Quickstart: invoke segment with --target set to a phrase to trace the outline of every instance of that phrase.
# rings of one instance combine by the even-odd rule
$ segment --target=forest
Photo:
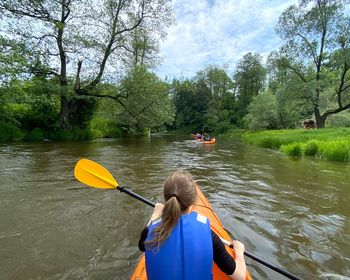
[[[349,5],[349,1],[302,0],[282,11],[274,30],[283,43],[278,49],[271,51],[267,58],[258,53],[247,52],[235,65],[210,64],[198,70],[194,77],[161,78],[156,75],[157,68],[164,60],[160,50],[161,42],[166,39],[166,29],[176,23],[175,13],[170,0],[103,0],[97,5],[92,0],[0,0],[0,141],[37,140],[43,139],[58,140],[94,139],[104,137],[133,137],[169,131],[188,133],[204,132],[222,135],[238,128],[253,130],[301,129],[304,119],[315,119],[318,129],[350,126],[350,16],[344,12]],[[228,74],[229,65],[235,69],[233,75]]]

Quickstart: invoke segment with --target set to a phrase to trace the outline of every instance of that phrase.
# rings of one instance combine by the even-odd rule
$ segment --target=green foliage
[[[242,138],[243,134],[247,131],[245,129],[233,128],[231,129],[230,129],[223,134],[221,135],[226,136],[231,136],[237,138]]]
[[[280,151],[281,151],[288,154],[292,156],[301,156],[302,154],[302,152],[301,143],[295,143],[287,145],[283,145],[280,147]]]
[[[20,129],[16,126],[13,124],[0,121],[0,142],[9,141],[17,141],[22,140],[24,136]]]
[[[43,18],[36,9],[35,1],[10,1],[0,4],[4,15],[0,19],[5,37],[0,36],[0,77],[3,83],[0,89],[0,120],[12,123],[27,132],[25,138],[37,140],[39,128],[45,137],[51,130],[54,139],[91,139],[97,137],[112,137],[130,135],[143,135],[149,131],[162,132],[168,128],[182,130],[188,127],[192,131],[222,134],[235,128],[270,129],[282,128],[287,129],[299,127],[306,118],[319,118],[318,127],[323,127],[324,120],[327,127],[350,127],[350,117],[348,109],[350,102],[350,41],[349,16],[343,13],[345,1],[302,1],[297,5],[290,6],[282,13],[276,28],[277,33],[285,43],[278,51],[270,53],[266,69],[263,63],[263,57],[257,53],[247,53],[237,63],[232,80],[227,73],[228,66],[207,65],[191,79],[174,79],[171,85],[160,79],[150,70],[162,60],[159,45],[153,33],[164,34],[165,28],[174,22],[173,14],[166,1],[151,0],[144,5],[143,10],[154,13],[154,3],[159,9],[156,16],[143,18],[132,9],[132,1],[120,6],[116,0],[109,1],[109,6],[100,6],[93,10],[87,9],[83,17],[90,24],[82,24],[76,21],[75,5],[71,2],[64,6],[59,2],[48,6]],[[276,148],[280,145],[287,145],[284,140],[267,138],[258,140],[259,145]],[[111,30],[108,34],[90,31],[101,23],[101,14],[104,18],[105,30]],[[66,17],[66,21],[57,20],[51,12],[59,9]],[[93,54],[94,58],[88,65],[79,61],[80,57],[88,57]],[[67,129],[75,129],[72,133],[57,133],[58,125]],[[81,56],[64,52],[78,48]],[[7,18],[17,18],[17,24],[11,26]],[[100,48],[107,42],[114,42],[112,48]],[[267,69],[269,76],[269,88],[265,90]],[[34,29],[41,24],[45,17],[45,29]],[[66,34],[62,42],[57,35],[62,31]],[[57,55],[57,48],[61,43],[64,51]],[[67,67],[68,63],[79,66],[78,70],[74,67]],[[140,19],[139,23],[135,26],[135,19]],[[98,61],[105,57],[108,61]],[[124,19],[121,25],[118,19]],[[101,83],[107,80],[111,83]]]
[[[70,141],[74,139],[75,139],[75,133],[71,131],[62,130],[57,128],[57,129],[54,130],[49,132],[48,135],[48,139],[56,141]]]
[[[220,122],[219,125],[218,123],[214,129],[214,133],[216,134],[220,134],[225,133],[225,132],[231,130],[229,129],[233,129],[237,127],[233,125],[232,125],[229,120],[224,120],[226,121]]]
[[[99,132],[99,138],[118,138],[123,136],[123,134],[120,128],[119,128],[109,120],[108,119],[94,118],[91,122],[91,128]]]
[[[35,128],[35,129],[26,133],[25,132],[24,140],[29,141],[38,141],[44,138],[43,135],[43,133],[41,129],[39,128]]]
[[[6,49],[0,44],[0,76],[6,63],[12,57],[19,57],[14,62],[16,71],[23,72],[26,78],[30,75],[49,77],[58,77],[59,85],[60,110],[56,117],[60,126],[70,130],[72,126],[86,128],[90,119],[89,111],[93,105],[81,102],[81,98],[86,96],[104,98],[113,98],[123,103],[122,99],[126,99],[124,108],[130,113],[138,114],[138,121],[155,122],[147,126],[158,126],[157,117],[150,121],[151,112],[142,114],[142,109],[147,110],[153,103],[153,110],[160,119],[164,118],[171,119],[171,114],[159,113],[163,108],[166,112],[171,111],[169,106],[161,107],[159,103],[152,99],[150,104],[145,103],[148,97],[143,94],[139,104],[136,98],[129,95],[133,91],[123,91],[110,95],[97,93],[98,85],[104,80],[113,81],[117,84],[121,77],[115,77],[115,73],[125,74],[125,69],[130,70],[131,65],[137,67],[144,66],[155,67],[163,60],[160,51],[159,42],[166,37],[166,29],[175,23],[174,11],[170,6],[169,1],[150,0],[142,3],[142,13],[135,5],[135,1],[127,1],[109,0],[105,4],[95,5],[92,10],[89,1],[81,1],[78,6],[75,1],[22,1],[10,0],[0,2],[1,18],[0,16],[1,33],[13,39],[7,42]],[[154,89],[157,92],[166,86],[156,82]],[[143,90],[139,83],[132,89]],[[139,110],[134,111],[134,107],[145,106]],[[23,59],[27,67],[20,67]],[[150,84],[146,91],[151,94]],[[68,63],[75,65],[79,67],[69,67]],[[53,68],[45,67],[49,62]],[[7,68],[4,72],[10,72]],[[27,46],[31,48],[29,52]]]
[[[137,66],[130,70],[126,76],[121,80],[118,89],[120,95],[118,99],[124,110],[119,110],[116,115],[117,118],[115,122],[119,128],[123,128],[125,132],[134,135],[143,135],[145,130],[162,129],[163,126],[171,124],[174,119],[175,109],[169,97],[169,88],[168,84],[158,78],[155,73],[142,66]]]
[[[256,96],[263,91],[266,77],[266,70],[262,63],[263,58],[260,54],[256,53],[253,54],[250,52],[244,55],[242,59],[238,61],[234,75],[234,79],[235,83],[238,93],[238,99],[244,109],[252,102],[254,96]]]
[[[341,113],[331,115],[327,118],[325,126],[327,128],[347,127],[350,127],[350,113],[348,109],[347,111],[339,112]]]
[[[339,161],[350,161],[350,128],[338,128],[334,129],[310,130],[294,130],[249,132],[245,132],[243,135],[243,139],[246,144],[255,145],[267,148],[279,149],[281,151],[294,156],[314,156],[330,160]]]
[[[319,142],[315,140],[313,140],[306,142],[303,146],[303,154],[306,156],[316,156],[318,153],[319,148],[318,145]]]
[[[92,99],[80,100],[81,105],[80,105],[79,109],[72,113],[69,117],[69,121],[71,125],[78,128],[85,129],[93,118],[94,114],[97,109],[98,103],[96,99],[90,98]]]
[[[282,13],[276,26],[275,31],[285,43],[280,47],[279,52],[274,52],[270,57],[269,62],[273,61],[274,66],[281,73],[272,78],[281,80],[288,96],[295,95],[307,105],[312,104],[318,128],[324,128],[326,119],[329,115],[341,112],[350,106],[349,89],[350,81],[349,77],[350,73],[349,60],[350,42],[349,15],[344,15],[344,6],[348,1],[312,1],[300,1],[298,5],[291,5]],[[284,73],[288,77],[293,76],[294,84],[282,77]]]
[[[51,130],[47,132],[46,133],[49,140],[58,141],[62,141],[83,140],[91,140],[96,139],[101,137],[101,133],[97,130],[96,130],[89,127],[88,128],[82,129],[77,128],[72,131],[60,130],[62,129],[56,128],[55,130]]]
[[[23,72],[28,71],[31,62],[32,56],[29,52],[24,42],[16,42],[16,40],[11,40],[4,37],[0,35],[0,80],[5,80],[9,78],[14,78],[18,76]]]
[[[330,160],[337,161],[349,162],[350,160],[350,143],[348,139],[344,140],[326,141],[320,141],[318,144],[318,151],[317,156]]]
[[[240,116],[236,111],[235,104],[235,97],[233,93],[234,84],[228,76],[226,72],[226,66],[222,67],[214,65],[208,65],[203,69],[198,71],[196,76],[192,80],[180,78],[180,80],[174,79],[171,86],[172,100],[176,108],[175,123],[169,128],[181,130],[185,127],[190,127],[192,131],[203,132],[208,132],[223,133],[229,129],[237,127],[238,119],[235,117]]]
[[[276,99],[274,95],[268,90],[263,93],[258,95],[253,98],[253,102],[248,106],[248,112],[249,112],[245,118],[248,127],[256,130],[263,129],[274,129],[279,127],[280,125],[276,110]]]

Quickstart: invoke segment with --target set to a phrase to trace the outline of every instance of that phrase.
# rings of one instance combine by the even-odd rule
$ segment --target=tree
[[[281,128],[291,128],[300,127],[304,119],[311,118],[313,112],[313,106],[311,100],[304,94],[305,88],[305,84],[301,83],[299,77],[290,69],[284,66],[283,60],[275,59],[279,56],[275,50],[269,54],[267,61],[267,68],[269,80],[268,81],[268,89],[276,98],[276,110]]]
[[[261,129],[274,129],[279,128],[280,124],[276,107],[276,98],[272,93],[268,90],[263,93],[257,95],[253,97],[253,101],[248,105],[248,113],[245,117],[248,127],[256,130]]]
[[[266,70],[262,64],[262,56],[257,53],[252,54],[251,52],[248,52],[238,63],[233,77],[237,87],[238,99],[242,102],[244,107],[253,101],[251,99],[264,89],[264,85],[266,77]]]
[[[127,76],[121,80],[118,86],[118,91],[120,94],[121,103],[125,110],[119,112],[118,117],[118,121],[129,133],[138,134],[146,129],[155,130],[164,130],[164,125],[170,125],[174,119],[175,109],[169,97],[169,87],[167,83],[159,79],[156,74],[150,71],[144,66],[137,66],[130,70]]]
[[[153,38],[147,42],[155,42],[166,37],[165,29],[175,22],[173,11],[169,4],[170,0],[103,0],[99,1],[87,0],[1,0],[0,5],[3,15],[2,24],[7,24],[7,31],[14,40],[26,42],[26,46],[31,52],[33,56],[38,57],[41,63],[31,65],[31,73],[38,75],[55,76],[59,78],[61,90],[60,95],[61,106],[59,116],[59,124],[64,129],[72,129],[69,120],[72,113],[88,102],[90,97],[112,98],[123,106],[124,95],[117,92],[107,95],[96,94],[97,85],[104,81],[116,81],[119,77],[123,59],[132,52],[136,57],[141,55],[135,51],[134,40],[138,30],[148,38]],[[142,59],[146,60],[147,56],[143,54]]]
[[[217,65],[208,65],[202,70],[198,71],[196,76],[192,79],[196,82],[196,94],[198,97],[198,103],[199,107],[197,110],[205,111],[204,117],[203,129],[205,131],[209,131],[220,130],[217,132],[223,132],[223,130],[230,128],[231,122],[230,116],[233,114],[233,106],[235,99],[233,91],[234,85],[231,79],[227,74],[227,66],[225,65],[221,67]],[[223,129],[221,129],[221,124],[225,122],[226,123]]]
[[[350,20],[349,16],[344,16],[344,5],[346,1],[332,0],[304,0],[300,2],[299,6],[293,5],[287,8],[280,17],[278,23],[275,28],[276,33],[285,41],[284,45],[280,48],[277,59],[281,65],[289,69],[297,76],[303,85],[300,89],[304,98],[312,102],[318,129],[324,127],[327,116],[343,111],[350,108],[349,89],[350,91],[350,58],[349,54],[350,40],[350,32],[349,30]],[[324,109],[322,114],[321,102],[322,93],[329,88],[330,84],[333,88],[333,94],[337,101],[337,106],[333,108]]]
[[[194,108],[195,104],[196,96],[196,92],[195,83],[187,79],[180,78],[180,80],[174,78],[171,85],[171,95],[172,101],[176,109],[175,120],[175,127],[173,128],[180,129],[189,126],[194,126],[196,130],[200,129],[198,123],[198,118],[195,117],[196,112]]]

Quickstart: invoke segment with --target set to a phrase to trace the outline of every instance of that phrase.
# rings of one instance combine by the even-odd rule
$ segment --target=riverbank
[[[333,128],[331,129],[326,129],[306,130],[302,129],[298,130],[281,130],[259,131],[247,131],[237,130],[230,135],[241,138],[245,144],[254,145],[265,148],[275,149],[292,156],[312,156],[334,161],[350,162],[350,128]]]

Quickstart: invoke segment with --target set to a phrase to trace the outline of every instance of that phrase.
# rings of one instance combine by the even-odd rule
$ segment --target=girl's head
[[[183,170],[177,170],[168,176],[163,185],[164,191],[165,209],[168,205],[168,210],[174,214],[177,212],[178,208],[182,211],[186,211],[189,207],[195,203],[197,196],[196,184],[192,178],[189,173]]]
[[[189,173],[183,170],[178,170],[169,175],[165,181],[163,185],[164,191],[164,198],[165,202],[162,217],[162,221],[158,227],[154,228],[153,233],[156,237],[150,241],[146,242],[145,243],[147,249],[150,249],[156,246],[161,246],[169,236],[173,228],[175,227],[183,213],[186,213],[190,206],[194,204],[197,198],[197,192],[196,185]]]

